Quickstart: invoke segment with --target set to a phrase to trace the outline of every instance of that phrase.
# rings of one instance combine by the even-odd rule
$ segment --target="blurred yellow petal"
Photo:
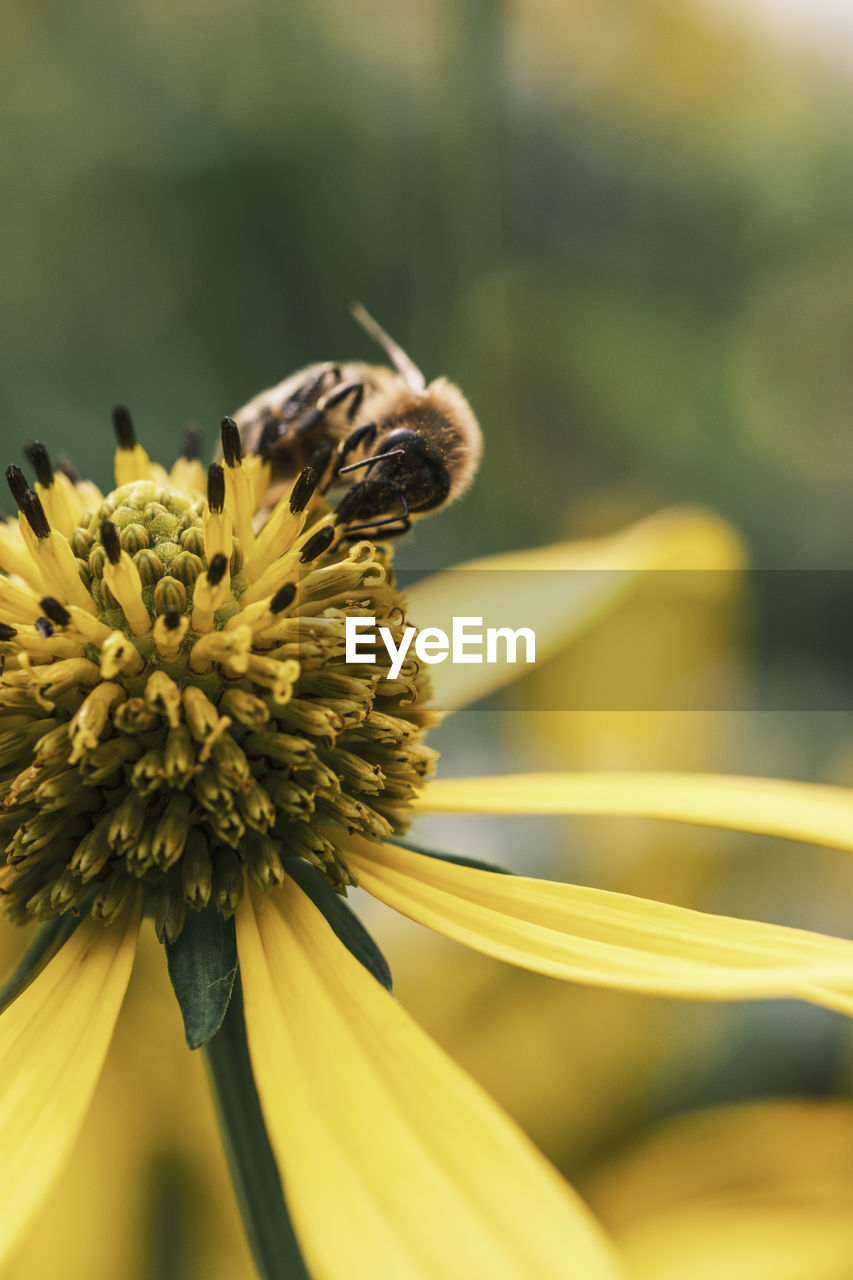
[[[493,1280],[529,1280],[573,1274],[588,1280],[613,1280],[622,1274],[598,1228],[580,1201],[524,1136],[440,1050],[338,941],[322,916],[291,880],[274,897],[258,894],[236,916],[249,1043],[260,1097],[300,1242],[313,1275],[322,1280],[344,1275],[359,1280],[387,1274],[396,1280],[483,1276]]]
[[[660,1124],[645,1140],[605,1166],[594,1179],[590,1196],[624,1250],[634,1280],[792,1280],[849,1280],[853,1241],[853,1168],[850,1157],[853,1134],[853,1109],[842,1103],[784,1101],[734,1106],[682,1117]]]
[[[108,1048],[131,973],[139,925],[139,911],[136,907],[123,922],[108,928],[86,918],[54,958],[0,1018],[0,1151],[0,1259],[9,1254],[60,1172],[88,1109]]]
[[[799,995],[824,1004],[823,987],[833,991],[830,999],[853,1010],[853,1000],[844,993],[853,987],[853,942],[763,923],[711,915],[609,891],[493,873],[460,866],[391,845],[377,845],[353,838],[346,854],[348,865],[357,873],[360,885],[392,908],[429,927],[499,959],[563,979],[647,993],[691,998],[734,999]]]
[[[666,569],[736,571],[742,564],[741,546],[730,527],[712,514],[688,508],[664,511],[609,537],[564,543],[467,562],[418,583],[407,591],[410,619],[420,627],[439,627],[451,635],[453,616],[483,617],[483,627],[530,627],[536,634],[536,662],[543,662],[594,623],[639,584],[645,571]],[[443,662],[430,668],[436,704],[446,713],[464,707],[525,674],[526,665],[503,663],[472,665]],[[698,574],[690,582],[695,588],[719,591],[732,581],[727,573]],[[511,592],[506,575],[512,573]]]
[[[616,772],[612,773],[553,773],[432,780],[413,804],[423,812],[459,813],[642,816],[763,834],[853,851],[853,789],[783,780],[722,775]]]

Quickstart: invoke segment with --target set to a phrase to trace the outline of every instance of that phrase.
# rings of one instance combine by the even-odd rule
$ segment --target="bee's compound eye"
[[[383,452],[399,447],[407,447],[411,442],[419,440],[417,434],[410,429],[401,427],[393,430],[386,436],[382,437],[381,441],[377,445],[377,452]]]

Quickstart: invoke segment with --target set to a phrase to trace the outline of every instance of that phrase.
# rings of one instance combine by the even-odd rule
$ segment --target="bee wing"
[[[350,309],[355,319],[365,330],[383,349],[396,370],[407,386],[415,395],[422,395],[426,386],[425,376],[397,343],[386,332],[361,304],[356,302],[351,305]]]

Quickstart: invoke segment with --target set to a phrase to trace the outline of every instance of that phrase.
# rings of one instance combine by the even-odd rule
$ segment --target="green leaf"
[[[513,872],[502,866],[463,855],[457,855],[428,849],[403,839],[393,839],[391,843],[425,856],[473,869],[511,876]]]
[[[322,913],[336,935],[355,957],[388,991],[392,991],[392,976],[386,959],[366,929],[344,899],[323,880],[316,868],[301,860],[287,859],[284,866],[287,872],[298,884]]]
[[[72,934],[80,922],[82,914],[75,916],[69,911],[48,921],[39,927],[15,969],[9,977],[0,987],[0,1012],[9,1006],[55,955]]]
[[[207,1044],[204,1050],[226,1155],[245,1230],[261,1280],[310,1280],[287,1209],[275,1157],[270,1146],[252,1071],[246,1035],[241,984],[238,975],[230,1003],[219,1031]]]
[[[220,1028],[230,1000],[238,965],[234,921],[224,919],[214,907],[210,906],[201,911],[188,913],[185,926],[176,940],[166,945],[168,971],[182,1014],[187,1042],[192,1050],[206,1044]]]

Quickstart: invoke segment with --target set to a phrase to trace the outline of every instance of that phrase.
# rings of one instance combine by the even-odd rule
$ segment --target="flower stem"
[[[204,1050],[226,1155],[245,1230],[261,1280],[311,1280],[300,1251],[285,1202],[278,1170],[268,1137],[253,1077],[245,1029],[242,992],[239,974],[235,981],[232,997],[220,1030],[206,1045]]]

